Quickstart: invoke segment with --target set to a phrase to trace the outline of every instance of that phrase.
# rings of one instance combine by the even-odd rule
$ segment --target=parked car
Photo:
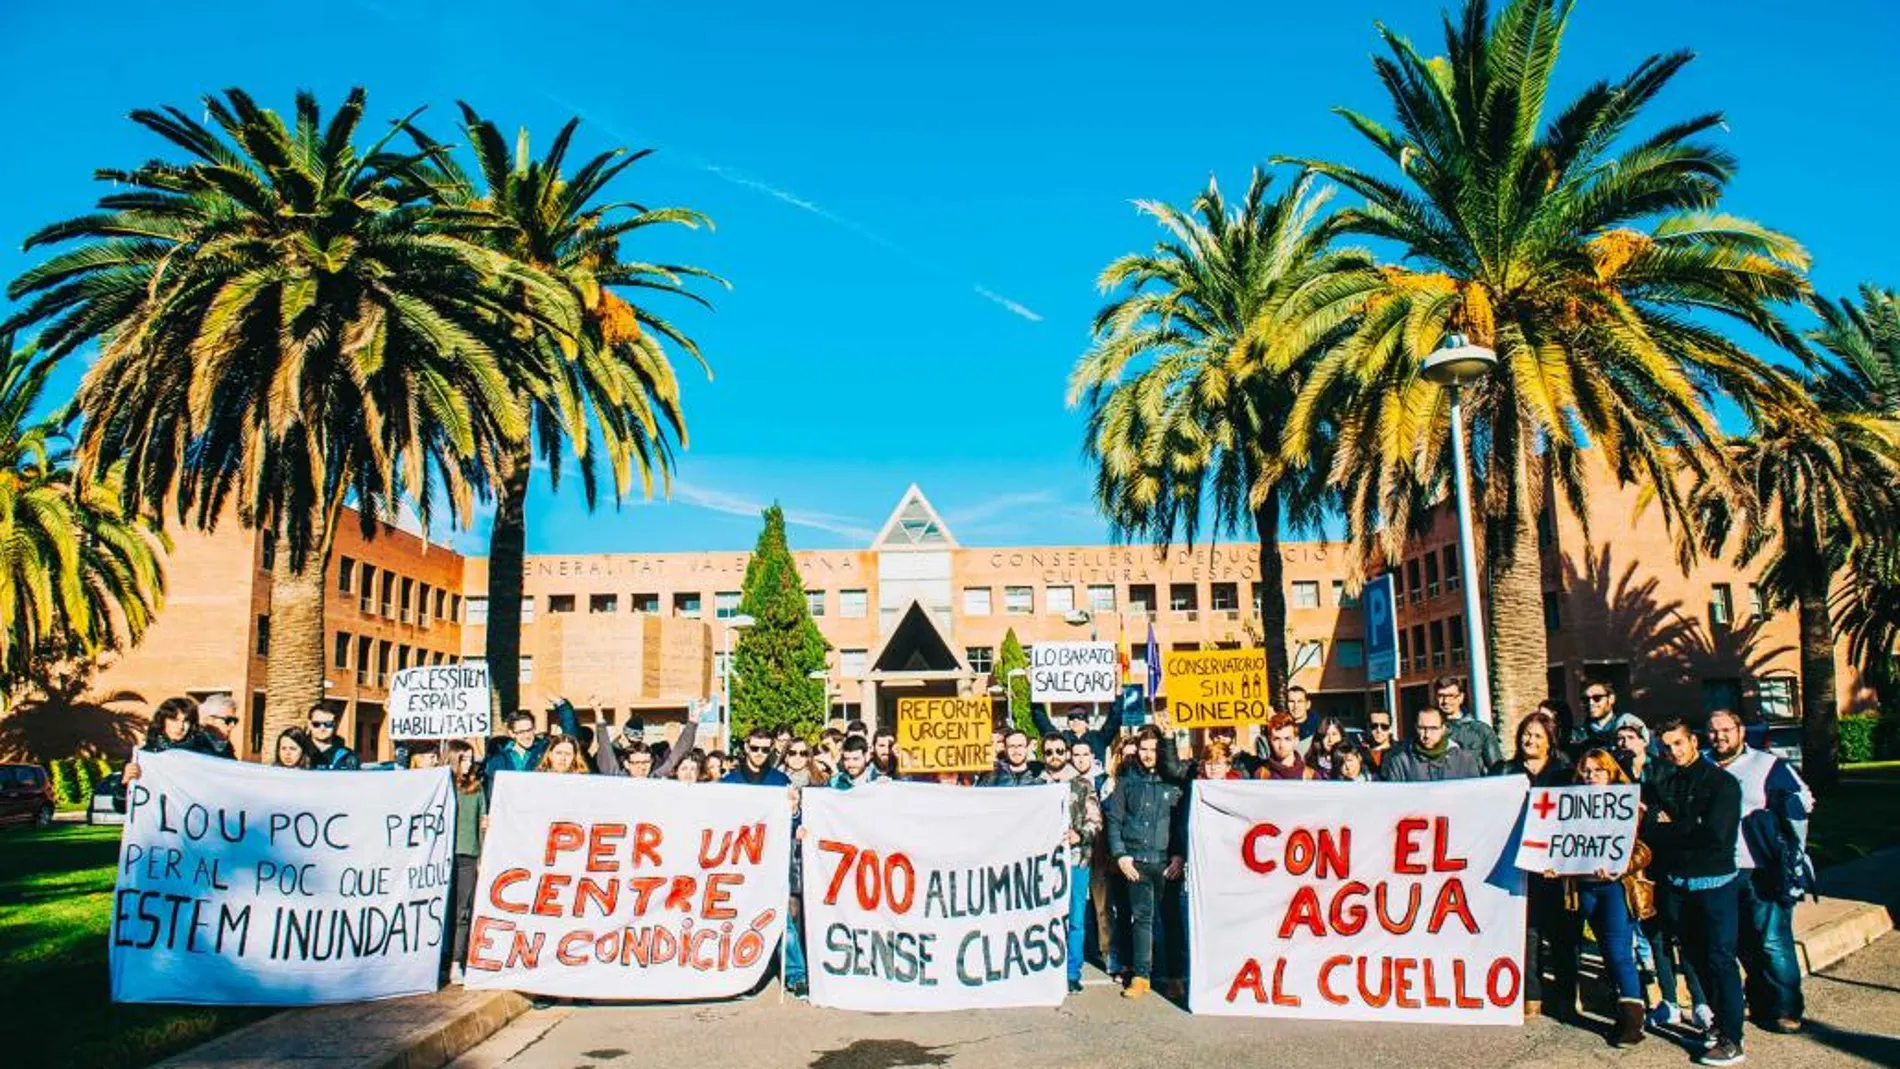
[[[56,806],[56,795],[50,778],[44,768],[30,764],[0,764],[0,824],[30,824],[45,826],[52,822]]]
[[[1797,772],[1802,772],[1803,751],[1802,746],[1802,724],[1798,723],[1771,725],[1767,730],[1765,743],[1761,747],[1787,763]]]
[[[123,824],[126,816],[126,792],[122,772],[113,772],[102,779],[95,785],[87,806],[86,819],[88,824]]]

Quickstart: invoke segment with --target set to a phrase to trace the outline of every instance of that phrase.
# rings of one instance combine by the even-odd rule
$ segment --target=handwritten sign
[[[1064,1000],[1068,956],[1067,925],[1070,872],[1064,838],[1068,787],[1061,784],[985,790],[885,781],[855,791],[804,791],[804,881],[810,994],[815,1005],[866,1011],[919,1011],[1058,1005]],[[919,834],[920,828],[956,828],[956,834]]]
[[[1599,869],[1620,877],[1628,868],[1638,828],[1638,787],[1633,784],[1597,786],[1532,787],[1526,804],[1524,829],[1516,863],[1519,868],[1533,872],[1554,872],[1559,875],[1594,875]]]
[[[1171,722],[1176,728],[1191,729],[1266,723],[1272,712],[1267,689],[1264,650],[1169,651],[1163,655],[1163,689]]]
[[[897,707],[897,745],[902,768],[907,773],[987,771],[993,764],[991,741],[993,718],[993,703],[986,698],[900,698]]]
[[[141,777],[130,785],[113,906],[110,967],[113,1001],[208,1004],[306,1005],[393,997],[435,991],[445,935],[452,921],[445,902],[453,870],[454,808],[448,770],[311,772],[219,760],[180,751],[138,754]]]
[[[1190,1009],[1195,1014],[1423,1023],[1514,1025],[1522,1021],[1522,954],[1525,925],[1524,877],[1509,863],[1516,846],[1515,824],[1529,784],[1519,776],[1425,784],[1288,783],[1197,781],[1190,805]]]
[[[516,990],[560,997],[657,1000],[724,998],[747,992],[760,981],[782,937],[789,886],[791,799],[782,788],[502,771],[496,777],[490,826],[481,857],[469,939],[466,987]]]
[[[388,705],[391,741],[413,740],[435,740],[488,735],[490,715],[490,683],[486,663],[413,667],[396,672],[391,678]]]
[[[1029,677],[1032,701],[1049,703],[1068,702],[1092,703],[1113,701],[1119,695],[1120,683],[1119,655],[1114,644],[1109,642],[1036,642],[1030,649]]]

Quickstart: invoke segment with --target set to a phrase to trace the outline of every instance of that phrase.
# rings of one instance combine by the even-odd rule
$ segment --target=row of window
[[[1199,583],[1172,583],[1167,586],[1169,612],[1197,612],[1202,608]],[[1003,587],[1003,612],[1008,615],[1030,615],[1036,612],[1035,587],[1010,585]],[[1233,582],[1208,583],[1208,608],[1219,613],[1240,611],[1240,584]],[[1320,580],[1294,580],[1289,584],[1288,607],[1294,609],[1317,609],[1322,607]],[[1049,614],[1065,614],[1078,608],[1074,586],[1050,586],[1043,588],[1043,611]],[[965,616],[992,615],[994,605],[991,587],[964,587],[962,610]],[[1128,612],[1150,615],[1156,611],[1158,586],[1154,584],[1131,584],[1128,588]],[[1087,608],[1092,612],[1117,612],[1117,586],[1110,584],[1086,586]],[[1346,608],[1356,607],[1358,598],[1347,593],[1344,580],[1331,580],[1331,605]],[[1263,585],[1257,582],[1250,583],[1253,612],[1261,612]]]
[[[1708,618],[1713,627],[1730,627],[1735,624],[1734,596],[1731,583],[1716,583],[1711,585],[1711,594],[1708,609]],[[1554,634],[1562,629],[1561,592],[1547,591],[1543,597],[1544,625],[1547,632]],[[1767,619],[1773,611],[1761,586],[1753,583],[1747,585],[1752,620],[1758,621]]]
[[[339,593],[358,595],[360,611],[365,614],[377,615],[426,628],[434,621],[455,622],[461,618],[462,599],[460,594],[354,559],[346,555],[340,557],[337,573],[337,585]]]
[[[1466,656],[1466,633],[1462,613],[1445,618],[1398,629],[1398,658],[1400,670],[1412,672],[1436,671],[1464,665]],[[1363,648],[1358,655],[1363,665]],[[1547,613],[1550,604],[1547,596]]]
[[[1457,545],[1453,544],[1436,551],[1427,551],[1392,569],[1395,602],[1403,603],[1408,600],[1414,604],[1460,590],[1461,580]]]
[[[412,667],[435,666],[456,662],[461,659],[457,653],[430,649],[339,631],[333,634],[332,665],[337,671],[355,668],[357,684],[368,686],[386,686],[391,671],[401,671]]]

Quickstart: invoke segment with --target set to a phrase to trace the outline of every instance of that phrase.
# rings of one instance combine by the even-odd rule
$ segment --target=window
[[[251,753],[262,756],[264,742],[264,716],[266,705],[266,694],[261,691],[254,691],[251,702],[249,732]],[[274,754],[268,757],[274,762]]]
[[[359,685],[368,685],[370,681],[372,640],[367,636],[362,636],[357,639],[356,656],[356,680]]]
[[[825,590],[809,590],[804,592],[808,611],[813,618],[820,618],[825,616],[826,604],[827,599]]]
[[[400,617],[405,623],[411,619],[415,581],[408,577],[403,577],[400,584]]]
[[[1428,650],[1424,624],[1419,624],[1412,627],[1412,662],[1414,671],[1424,671],[1428,665]]]
[[[1796,719],[1795,681],[1792,677],[1780,676],[1760,679],[1756,681],[1759,712],[1762,718],[1770,722]]]
[[[1234,583],[1212,583],[1210,589],[1210,601],[1213,611],[1237,611],[1239,606],[1238,601],[1238,586]]]
[[[529,623],[534,619],[535,607],[535,598],[530,595],[520,598],[520,611],[519,618],[522,623]],[[572,611],[571,603],[568,611]]]
[[[426,627],[430,616],[430,601],[431,587],[426,582],[418,585],[418,595],[416,605],[416,617],[419,623]]]
[[[411,651],[409,646],[404,644],[398,646],[396,666],[398,671],[406,670],[409,666]]]
[[[1361,639],[1341,639],[1334,642],[1334,665],[1343,669],[1360,669],[1364,667],[1364,645]]]
[[[1450,660],[1453,665],[1462,665],[1465,660],[1465,627],[1462,614],[1451,616],[1447,624],[1450,652]],[[1563,693],[1560,689],[1548,693],[1557,694]]]
[[[1407,582],[1406,586],[1409,592],[1410,599],[1414,604],[1423,600],[1423,589],[1420,560],[1414,558],[1406,563]]]
[[[338,572],[338,589],[340,593],[348,594],[353,590],[356,566],[354,559],[348,556],[342,556]]]
[[[458,594],[452,596],[449,618],[450,620],[459,622],[462,618],[462,596]]]
[[[1750,602],[1751,617],[1755,620],[1765,620],[1769,615],[1768,604],[1760,584],[1751,583],[1748,587]]]
[[[703,612],[701,595],[696,592],[682,592],[673,594],[672,604],[674,617],[693,617],[700,616]]]
[[[387,618],[393,618],[395,614],[394,607],[396,574],[385,570],[382,574],[380,601],[380,614]]]
[[[560,594],[558,595],[549,595],[547,611],[551,614],[570,614],[574,612],[576,607],[576,596],[571,594]],[[532,599],[523,599],[523,605],[529,604]]]
[[[1334,605],[1341,608],[1356,608],[1359,604],[1359,595],[1347,591],[1345,580],[1331,580],[1331,592]]]
[[[1426,585],[1426,598],[1437,598],[1440,589],[1439,580],[1439,556],[1435,553],[1427,553],[1424,557],[1424,565]]]
[[[1458,550],[1456,545],[1448,545],[1443,548],[1441,553],[1444,588],[1447,593],[1455,592],[1461,587],[1461,573],[1459,567]]]
[[[617,594],[592,594],[589,599],[589,614],[614,614],[618,612],[619,599]]]
[[[261,538],[261,569],[267,572],[274,570],[276,552],[277,536],[274,531],[264,531]]]
[[[1407,629],[1399,628],[1397,632],[1398,644],[1397,668],[1402,674],[1408,669],[1410,644]]]
[[[1175,583],[1170,585],[1170,610],[1178,612],[1189,612],[1198,610],[1198,589],[1195,583]]]
[[[349,657],[352,636],[348,633],[339,631],[334,635],[333,666],[338,669],[347,669],[349,665]]]
[[[1709,611],[1711,624],[1718,626],[1729,626],[1733,619],[1733,598],[1730,584],[1724,583],[1712,584]]]
[[[269,656],[270,640],[270,618],[266,616],[257,616],[256,621],[256,637],[255,654],[259,657],[265,657]]]
[[[1405,596],[1405,590],[1403,568],[1400,566],[1391,568],[1389,572],[1392,578],[1392,586],[1395,605],[1402,604]]]
[[[1073,586],[1053,586],[1045,588],[1045,603],[1046,611],[1051,614],[1067,614],[1075,610],[1074,591]]]
[[[467,615],[466,622],[471,625],[485,626],[487,619],[487,598],[483,596],[470,596],[467,600]]]
[[[1259,582],[1252,582],[1251,587],[1251,601],[1252,611],[1255,616],[1264,616],[1264,596],[1265,586]]]
[[[966,659],[972,671],[981,674],[988,674],[993,670],[994,660],[994,651],[992,647],[984,646],[966,647]]]
[[[1429,625],[1431,665],[1435,669],[1445,668],[1446,662],[1444,625],[1442,620],[1433,620]]]
[[[532,655],[525,655],[520,658],[519,665],[519,682],[523,684],[531,683],[533,679],[533,669],[534,661]]]
[[[992,592],[990,587],[964,587],[962,597],[963,613],[967,616],[986,616],[992,613]]]
[[[1006,586],[1004,590],[1005,613],[1010,614],[1020,614],[1025,615],[1033,612],[1033,589],[1027,586]]]
[[[1319,582],[1310,580],[1299,580],[1292,583],[1292,607],[1298,609],[1319,609],[1320,605]]]
[[[739,614],[741,593],[737,591],[722,591],[715,593],[714,605],[716,619],[731,619]]]
[[[1721,710],[1726,710],[1741,714],[1741,684],[1739,679],[1731,678],[1706,678],[1701,681],[1702,699],[1702,711],[1706,714]]]
[[[1091,585],[1086,588],[1090,612],[1113,612],[1117,609],[1116,589],[1113,585]]]
[[[360,600],[359,607],[362,612],[369,613],[374,611],[375,585],[377,574],[377,569],[366,562],[361,565]]]
[[[1562,625],[1560,597],[1559,592],[1545,592],[1543,596],[1544,618],[1547,633],[1555,633],[1561,629]]]
[[[862,676],[867,669],[868,653],[867,649],[841,649],[839,664],[841,674],[848,678]]]
[[[1129,586],[1129,605],[1132,612],[1143,614],[1151,614],[1155,611],[1156,601],[1156,587],[1148,583]]]
[[[378,641],[375,684],[382,687],[386,682],[390,667],[392,652],[392,643],[387,640]]]
[[[658,614],[659,610],[660,600],[658,593],[635,593],[630,596],[630,611],[635,613]]]
[[[446,591],[440,588],[436,588],[434,595],[434,603],[433,614],[436,619],[440,620],[445,618],[445,613]]]
[[[1302,640],[1296,643],[1291,669],[1295,672],[1321,666],[1323,659],[1323,643],[1319,640]]]
[[[867,591],[863,589],[845,589],[840,591],[840,616],[846,618],[862,618],[867,615],[868,605]]]

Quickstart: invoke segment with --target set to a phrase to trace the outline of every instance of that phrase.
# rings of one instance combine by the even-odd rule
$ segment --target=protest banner
[[[974,698],[900,698],[897,704],[897,744],[901,768],[906,774],[920,773],[986,771],[992,767],[993,704],[988,697]]]
[[[1032,701],[1048,703],[1074,702],[1093,703],[1113,701],[1118,696],[1120,683],[1120,664],[1117,650],[1113,642],[1052,641],[1035,643],[1030,649],[1029,675]]]
[[[755,987],[771,964],[784,929],[789,883],[791,802],[786,788],[502,771],[496,777],[489,829],[480,859],[465,975],[466,986],[589,999],[680,1000],[731,997]]]
[[[1266,681],[1264,650],[1256,650],[1170,651],[1163,655],[1163,692],[1167,699],[1167,709],[1173,728],[1192,729],[1266,723],[1272,712]]]
[[[1420,1023],[1521,1024],[1525,922],[1524,876],[1512,865],[1517,819],[1529,784],[1520,776],[1422,784],[1287,783],[1196,781],[1190,805],[1190,1010],[1197,1014]]]
[[[113,909],[109,963],[113,1001],[248,1005],[304,1005],[394,997],[435,991],[446,936],[453,922],[446,901],[453,869],[454,808],[449,770],[313,772],[226,761],[177,750],[137,754],[141,777],[129,785]]]
[[[1516,867],[1530,872],[1588,876],[1602,870],[1619,877],[1628,869],[1638,829],[1638,786],[1631,784],[1599,786],[1532,787],[1527,803],[1523,831],[1516,859]]]
[[[487,737],[490,725],[490,684],[486,663],[461,664],[415,667],[398,671],[391,678],[388,703],[389,729],[391,741]]]
[[[1066,846],[1068,787],[1060,784],[985,790],[883,781],[848,791],[810,790],[803,793],[805,934],[811,1001],[816,1005],[867,1011],[929,1011],[1060,1004],[1066,995],[1067,927],[1070,876]]]

